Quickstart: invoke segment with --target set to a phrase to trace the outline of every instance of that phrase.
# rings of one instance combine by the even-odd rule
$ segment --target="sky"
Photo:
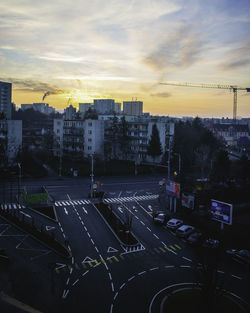
[[[233,93],[228,89],[212,89],[165,85],[159,83],[164,82],[217,84],[250,88],[250,0],[114,0],[42,0],[0,0],[0,80],[13,83],[12,99],[18,107],[23,103],[42,102],[43,94],[48,93],[44,101],[57,109],[63,109],[70,103],[77,107],[79,102],[91,102],[95,99],[106,98],[120,102],[138,99],[143,102],[143,110],[152,114],[176,116],[232,117],[233,105]],[[250,117],[250,94],[243,90],[238,92],[238,117]]]

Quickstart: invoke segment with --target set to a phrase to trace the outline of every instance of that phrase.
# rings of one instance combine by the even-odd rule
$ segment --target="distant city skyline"
[[[117,102],[129,101],[133,98],[143,102],[143,111],[156,115],[218,117],[232,117],[233,107],[233,93],[228,90],[192,88],[159,85],[166,81],[236,85],[242,87],[250,87],[250,34],[250,4],[248,0],[240,0],[236,2],[231,0],[212,0],[207,3],[201,0],[160,0],[156,1],[148,0],[125,1],[77,0],[73,3],[68,0],[50,2],[46,0],[42,2],[34,0],[12,1],[2,0],[0,4],[0,80],[12,83],[12,101],[19,106],[23,103],[41,102],[45,94],[44,101],[59,110],[63,110],[67,106],[69,97],[73,106],[78,107],[78,103],[91,102],[95,99],[113,99]],[[250,118],[250,95],[243,91],[238,92],[238,116]]]

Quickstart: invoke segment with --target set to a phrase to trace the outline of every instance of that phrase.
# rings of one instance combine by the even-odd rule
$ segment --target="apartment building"
[[[12,84],[7,82],[4,82],[0,81],[0,113],[4,113],[7,119],[11,119],[12,113],[12,105],[11,100],[12,88]]]
[[[22,148],[22,121],[20,120],[0,120],[0,147],[1,163],[2,165],[3,160],[5,160],[9,163],[13,162],[15,159],[17,155]]]
[[[93,154],[97,154],[103,157],[104,149],[104,122],[97,120],[68,120],[54,119],[54,155],[59,156],[62,151],[64,155],[72,155],[73,152],[75,156],[81,158]]]

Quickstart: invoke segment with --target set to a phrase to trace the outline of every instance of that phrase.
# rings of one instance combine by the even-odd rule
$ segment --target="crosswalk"
[[[78,205],[90,204],[91,203],[90,200],[65,200],[61,201],[63,200],[59,201],[57,201],[55,202],[55,206],[63,206]]]
[[[7,210],[10,209],[8,210],[16,209],[14,210],[18,209],[22,209],[26,208],[26,206],[15,203],[9,203],[5,204],[1,204],[0,206],[2,210]]]
[[[103,202],[106,203],[114,203],[129,202],[138,201],[153,200],[158,198],[158,196],[157,194],[154,194],[150,195],[137,196],[129,197],[123,197],[111,198],[107,198],[103,199]],[[89,200],[86,199],[82,200],[63,200],[57,201],[55,202],[55,206],[61,206],[80,205],[89,204],[92,202]]]
[[[127,202],[140,201],[153,200],[158,198],[160,196],[156,194],[153,194],[151,195],[136,196],[130,197],[126,197],[112,198],[108,198],[103,200],[104,203],[116,203]]]

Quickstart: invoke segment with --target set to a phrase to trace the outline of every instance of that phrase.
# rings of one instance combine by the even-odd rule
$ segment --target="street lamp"
[[[93,192],[94,178],[94,165],[93,154],[89,155],[91,156],[91,175],[90,173],[91,180],[91,197],[93,197]]]
[[[21,181],[21,163],[17,163],[18,167],[18,202],[20,205],[20,195]]]

